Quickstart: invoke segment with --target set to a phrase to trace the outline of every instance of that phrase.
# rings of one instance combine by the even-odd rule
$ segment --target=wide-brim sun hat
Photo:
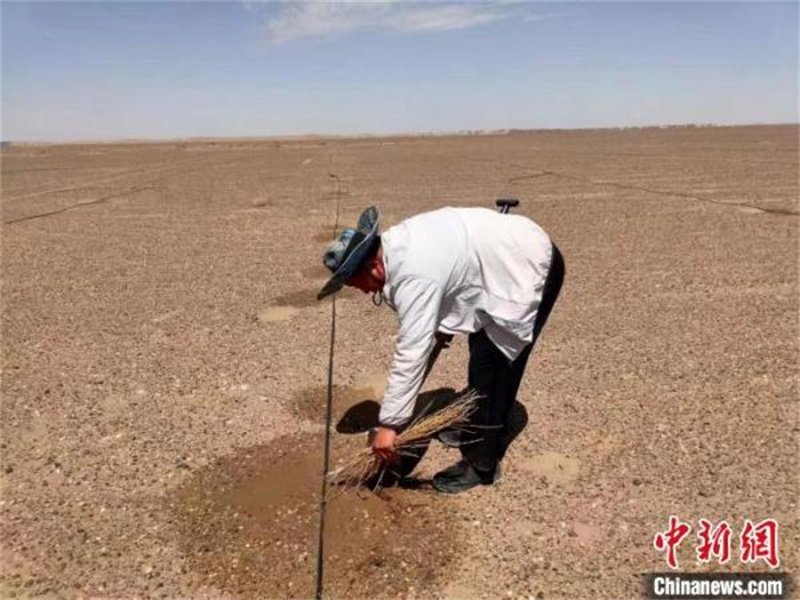
[[[333,274],[317,295],[317,299],[320,300],[342,289],[345,284],[361,267],[373,248],[378,239],[379,229],[379,212],[375,206],[369,206],[359,217],[356,229],[345,229],[337,240],[330,244],[323,256],[323,263]]]

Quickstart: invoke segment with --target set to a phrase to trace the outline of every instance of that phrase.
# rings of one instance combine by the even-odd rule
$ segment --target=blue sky
[[[794,2],[637,2],[409,2],[405,0],[356,2],[108,2],[2,2],[2,139],[54,140],[418,132],[474,129],[607,127],[689,123],[736,124],[798,122],[798,4]]]

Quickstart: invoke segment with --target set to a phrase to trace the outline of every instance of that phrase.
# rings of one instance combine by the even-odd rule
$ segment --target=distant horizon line
[[[699,128],[720,128],[782,126],[799,126],[800,121],[795,122],[757,122],[734,124],[696,123],[683,123],[582,127],[548,127],[526,128],[464,129],[448,131],[403,132],[387,133],[355,133],[351,134],[325,133],[284,134],[245,136],[223,136],[139,137],[34,140],[18,139],[0,140],[1,147],[22,146],[83,144],[105,144],[190,143],[222,141],[227,142],[243,141],[248,142],[264,141],[269,142],[315,140],[379,139],[384,138],[484,136],[523,134],[542,132],[588,131]]]

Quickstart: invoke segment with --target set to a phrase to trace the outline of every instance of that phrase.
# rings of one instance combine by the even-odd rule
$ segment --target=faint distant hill
[[[516,128],[501,130],[498,132],[513,135],[539,133],[567,132],[571,131],[597,131],[601,130],[622,131],[637,130],[674,129],[726,128],[735,127],[761,126],[761,124],[756,123],[744,125],[723,125],[712,123],[687,123],[685,124],[677,123],[675,124],[661,124],[639,125],[610,127],[612,126],[592,127],[566,128],[540,128],[524,129]]]
[[[11,147],[12,146],[12,142],[10,141],[0,141],[0,149],[6,149]]]

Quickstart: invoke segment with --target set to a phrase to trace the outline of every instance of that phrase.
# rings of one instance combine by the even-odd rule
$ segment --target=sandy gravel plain
[[[519,395],[530,422],[509,452],[500,484],[454,497],[436,496],[428,489],[388,491],[384,497],[343,495],[332,504],[325,596],[343,598],[619,598],[640,596],[640,573],[666,568],[651,542],[673,513],[688,521],[729,519],[737,531],[742,519],[776,518],[780,524],[781,571],[800,572],[798,373],[798,130],[797,126],[554,132],[490,136],[11,147],[2,152],[2,379],[0,504],[1,598],[303,598],[313,594],[314,534],[331,303],[313,300],[324,278],[318,257],[334,230],[338,185],[343,224],[374,202],[388,224],[443,205],[490,206],[497,196],[518,196],[522,212],[546,227],[564,252],[568,272],[561,298],[529,367]],[[335,368],[338,416],[353,402],[379,397],[392,352],[395,316],[350,292],[337,301]],[[466,379],[466,343],[461,339],[443,356],[425,389],[462,388]],[[453,452],[436,447],[420,468],[423,478],[455,459]],[[690,541],[678,553],[684,567],[697,570]],[[362,437],[336,434],[336,453]]]

